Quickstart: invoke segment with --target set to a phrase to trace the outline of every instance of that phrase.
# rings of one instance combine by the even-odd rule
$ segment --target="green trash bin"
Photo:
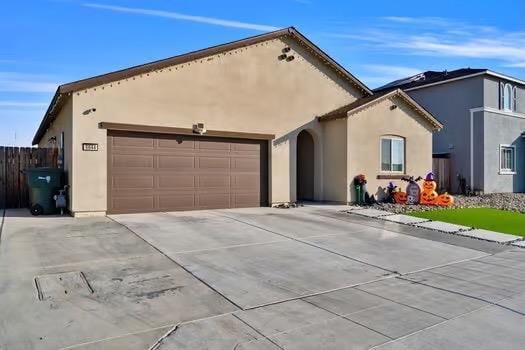
[[[29,189],[30,209],[32,215],[53,214],[57,212],[55,202],[53,197],[62,186],[63,170],[56,168],[34,168],[30,169],[27,169],[23,172],[26,176]]]

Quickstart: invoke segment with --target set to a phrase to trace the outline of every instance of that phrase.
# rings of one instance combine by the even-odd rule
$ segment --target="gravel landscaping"
[[[479,196],[470,196],[454,195],[454,204],[451,208],[463,208],[486,207],[498,209],[517,211],[525,213],[525,193],[500,193],[498,194],[487,194]],[[399,214],[415,211],[442,210],[447,209],[439,206],[417,205],[405,205],[385,203],[377,203],[370,207],[375,209],[384,210]]]

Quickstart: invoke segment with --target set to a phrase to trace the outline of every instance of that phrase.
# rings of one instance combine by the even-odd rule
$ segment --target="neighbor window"
[[[514,146],[508,145],[500,145],[500,173],[508,173],[512,174],[516,172],[516,150]]]
[[[517,106],[517,91],[515,87],[508,83],[500,83],[500,109],[511,111],[515,111]]]
[[[404,172],[405,166],[405,141],[403,138],[394,136],[382,136],[381,139],[381,152],[380,156],[381,162],[381,171],[386,172]]]

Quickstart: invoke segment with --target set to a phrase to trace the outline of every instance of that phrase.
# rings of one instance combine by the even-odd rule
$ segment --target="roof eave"
[[[32,141],[32,145],[37,145],[45,133],[50,124],[53,117],[52,113],[55,107],[59,102],[63,94],[60,91],[61,86],[59,86],[56,91],[51,101],[50,105],[49,105],[39,126]]]
[[[319,117],[318,120],[322,122],[345,118],[349,117],[353,114],[357,113],[362,110],[387,98],[394,96],[401,96],[408,103],[415,107],[420,114],[433,126],[433,131],[438,131],[443,128],[443,124],[429,112],[422,107],[413,99],[401,89],[395,89],[376,98],[364,104],[350,110],[344,112],[331,115],[327,115],[323,117]]]
[[[91,88],[119,80],[138,75],[143,74],[190,61],[207,57],[214,54],[252,45],[261,42],[289,35],[304,43],[309,47],[318,55],[330,66],[337,71],[366,95],[373,95],[373,92],[363,83],[333,59],[316,45],[304,36],[294,27],[290,27],[246,38],[179,55],[164,59],[135,66],[104,74],[64,84],[59,86],[55,94],[33,139],[33,145],[39,143],[41,138],[44,134],[53,116],[50,115],[61,95],[68,94],[82,90]]]

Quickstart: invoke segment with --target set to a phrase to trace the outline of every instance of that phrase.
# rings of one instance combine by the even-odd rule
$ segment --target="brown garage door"
[[[108,131],[108,213],[122,213],[202,209],[231,208],[266,206],[268,201],[267,178],[267,141],[222,138],[185,135],[174,135],[112,131]]]

